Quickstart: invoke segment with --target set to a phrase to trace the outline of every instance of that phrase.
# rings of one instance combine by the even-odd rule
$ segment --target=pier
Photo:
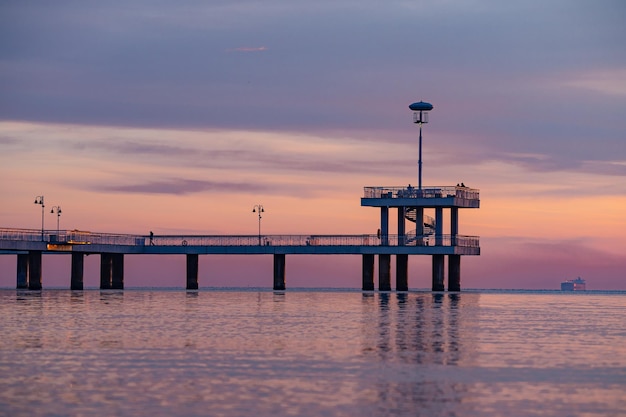
[[[42,286],[42,254],[68,255],[72,257],[71,264],[70,289],[83,290],[83,268],[85,255],[100,255],[100,289],[124,289],[124,255],[159,254],[186,255],[186,288],[190,290],[198,289],[199,255],[273,255],[273,290],[286,290],[286,255],[358,255],[362,257],[362,290],[375,291],[374,260],[378,256],[378,291],[391,291],[391,256],[396,258],[396,291],[407,291],[409,282],[408,257],[418,255],[432,256],[432,291],[444,291],[444,259],[448,257],[448,291],[460,291],[461,255],[480,255],[479,237],[458,234],[458,208],[479,208],[479,191],[465,187],[430,187],[417,190],[410,187],[365,187],[361,205],[380,208],[380,233],[356,235],[262,235],[259,240],[259,235],[143,235],[98,233],[74,230],[48,231],[21,229],[0,228],[0,254],[17,256],[16,280],[18,289],[40,290]],[[389,208],[397,210],[398,222],[398,233],[389,233]],[[450,234],[443,234],[444,209],[449,211]],[[417,224],[415,230],[406,232],[406,222]],[[435,218],[424,214],[425,209],[434,210]]]

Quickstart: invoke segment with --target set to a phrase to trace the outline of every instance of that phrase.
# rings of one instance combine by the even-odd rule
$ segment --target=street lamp
[[[433,105],[427,102],[419,101],[408,106],[413,112],[413,122],[419,125],[419,148],[418,171],[418,185],[421,196],[422,184],[422,124],[428,123],[428,112],[433,109]]]
[[[44,201],[44,196],[42,195],[40,196],[36,196],[34,203],[34,204],[38,204],[41,205],[42,213],[42,217],[41,236],[41,240],[44,241],[44,206],[45,208]]]
[[[253,213],[258,213],[258,233],[259,245],[262,245],[261,240],[261,222],[262,214],[264,211],[264,207],[260,204],[258,204],[253,207]]]
[[[57,237],[59,234],[59,222],[62,211],[60,206],[53,206],[50,212],[51,213],[55,213],[56,211],[57,217]]]

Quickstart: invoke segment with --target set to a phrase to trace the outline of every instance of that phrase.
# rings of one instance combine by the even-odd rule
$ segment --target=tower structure
[[[394,246],[392,251],[387,252],[396,254],[396,291],[408,290],[408,255],[430,255],[432,259],[432,291],[444,291],[445,258],[448,257],[448,291],[460,291],[461,255],[480,255],[479,237],[459,235],[459,208],[480,208],[479,190],[466,187],[463,183],[452,186],[433,186],[423,187],[422,182],[422,125],[428,122],[428,112],[433,109],[432,104],[421,101],[408,106],[414,112],[413,120],[419,127],[418,187],[406,186],[381,186],[365,187],[361,206],[376,207],[380,208],[380,246]],[[390,254],[379,253],[379,290],[391,290],[389,272]],[[389,234],[389,209],[397,209],[397,234]],[[406,232],[407,222],[415,223],[415,230]],[[364,280],[367,273],[364,269]]]

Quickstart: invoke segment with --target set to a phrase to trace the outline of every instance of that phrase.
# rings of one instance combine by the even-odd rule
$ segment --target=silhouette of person
[[[154,235],[152,231],[150,231],[149,242],[150,246],[153,246],[154,244],[153,239]]]

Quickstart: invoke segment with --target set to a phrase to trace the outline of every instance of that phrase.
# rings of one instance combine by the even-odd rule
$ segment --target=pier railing
[[[432,234],[420,236],[410,235],[394,235],[382,236],[365,234],[361,235],[211,235],[134,235],[99,233],[74,230],[44,231],[43,238],[41,230],[0,228],[0,241],[16,241],[39,242],[79,245],[93,245],[156,246],[307,246],[440,246],[479,247],[479,238],[475,236],[449,235],[437,235]]]
[[[414,187],[384,186],[375,186],[370,187],[364,187],[364,198],[442,198],[455,197],[470,200],[479,200],[480,196],[479,190],[461,186],[451,186],[431,187],[423,188],[420,190]]]

